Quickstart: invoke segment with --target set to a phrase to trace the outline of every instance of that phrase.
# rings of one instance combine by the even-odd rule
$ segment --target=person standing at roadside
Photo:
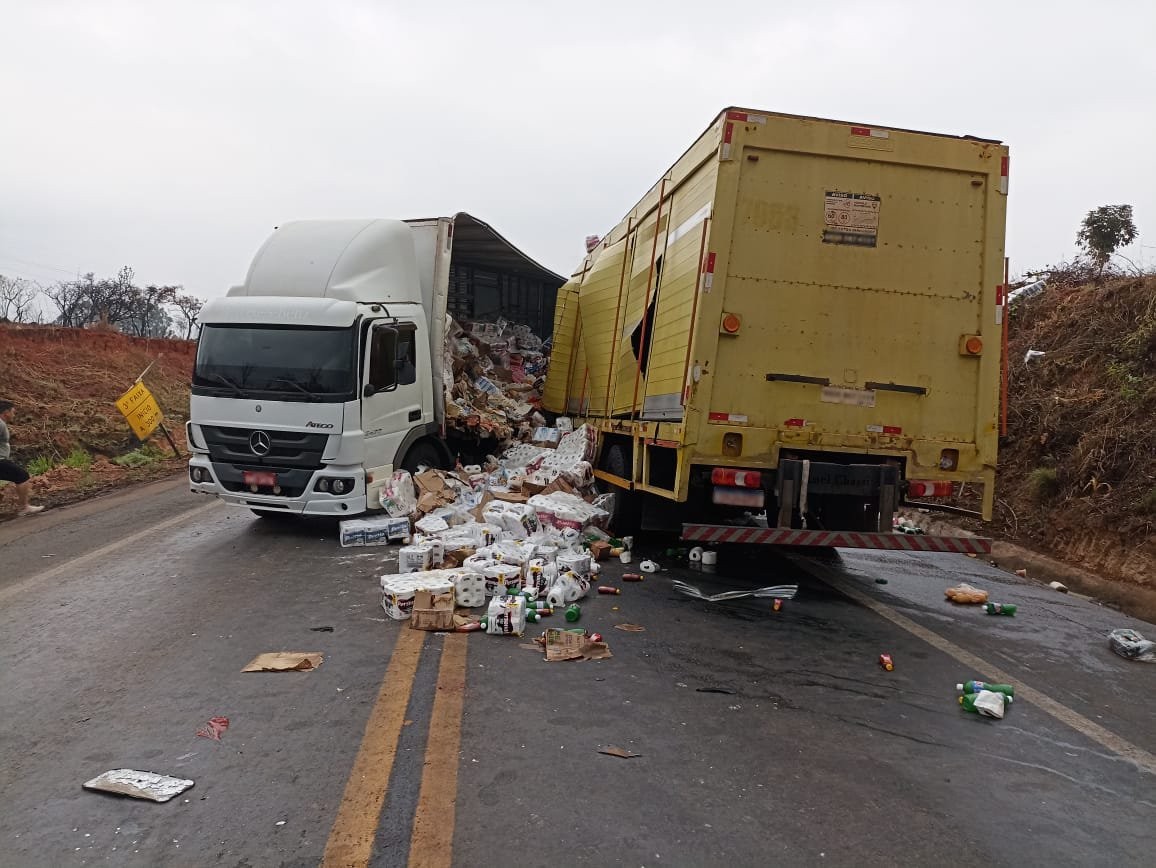
[[[44,506],[34,506],[30,504],[31,488],[27,471],[11,459],[10,436],[8,425],[14,420],[15,411],[13,402],[0,399],[0,480],[13,483],[17,494],[18,514],[22,516],[34,514],[43,510]]]

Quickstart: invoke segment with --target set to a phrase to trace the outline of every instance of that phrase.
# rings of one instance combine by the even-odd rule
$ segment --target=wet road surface
[[[996,864],[1149,865],[1156,824],[1156,666],[1126,662],[1107,649],[1106,631],[1124,625],[1152,634],[1156,629],[1080,598],[1058,594],[963,556],[858,551],[827,559],[745,550],[725,551],[713,575],[680,567],[659,555],[665,570],[641,583],[617,583],[621,565],[607,566],[603,584],[619,584],[623,594],[585,599],[582,625],[603,633],[615,656],[607,661],[546,663],[517,638],[417,633],[383,617],[376,576],[396,569],[395,549],[339,549],[332,523],[272,524],[188,494],[176,480],[0,526],[0,865],[539,865]],[[121,766],[189,777],[197,785],[164,805],[83,791],[82,782]],[[1002,722],[966,715],[955,702],[954,683],[1003,673],[1021,692]],[[767,599],[710,604],[673,593],[671,577],[714,591],[797,581],[800,595],[775,613]],[[942,589],[962,579],[1021,609],[1013,619],[946,604]],[[325,662],[313,672],[240,673],[254,655],[278,650],[322,652]],[[196,737],[195,731],[214,715],[231,720],[220,742]],[[610,745],[641,754],[629,760],[597,753]],[[886,673],[876,663],[880,652],[891,653],[897,668]],[[646,632],[616,631],[619,623],[641,624]]]

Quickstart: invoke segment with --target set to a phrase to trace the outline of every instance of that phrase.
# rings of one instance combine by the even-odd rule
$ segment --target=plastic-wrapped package
[[[389,481],[382,487],[380,495],[380,503],[390,517],[412,516],[416,511],[417,499],[414,484],[411,476],[406,470],[398,470],[393,473]]]

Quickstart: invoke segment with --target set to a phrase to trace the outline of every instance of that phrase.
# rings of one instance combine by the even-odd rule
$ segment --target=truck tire
[[[609,523],[610,528],[619,536],[637,533],[641,523],[642,502],[640,493],[624,489],[611,484],[607,487],[615,495]],[[631,450],[629,445],[621,443],[614,443],[607,446],[600,463],[601,469],[613,475],[629,479],[633,472]]]
[[[444,469],[444,458],[437,446],[426,440],[420,440],[409,448],[401,465],[402,468],[412,474],[416,474],[420,466],[439,469]]]

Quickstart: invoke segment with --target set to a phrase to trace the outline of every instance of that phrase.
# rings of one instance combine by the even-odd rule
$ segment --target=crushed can
[[[781,610],[783,605],[783,600],[780,598],[774,598],[772,603],[772,607],[773,611],[777,612]]]
[[[886,653],[881,653],[879,656],[879,663],[882,668],[887,671],[893,671],[894,665],[891,655]]]

